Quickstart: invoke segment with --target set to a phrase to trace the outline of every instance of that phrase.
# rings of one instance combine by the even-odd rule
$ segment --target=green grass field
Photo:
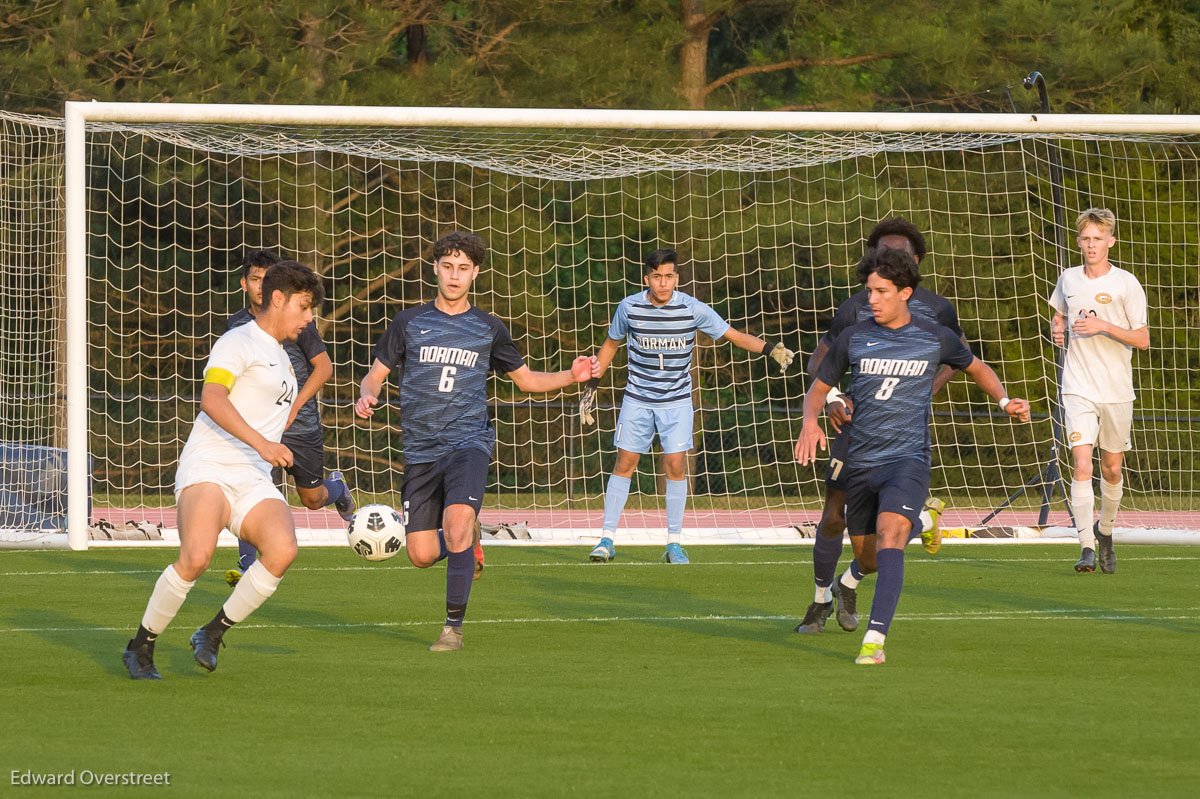
[[[163,682],[132,682],[118,657],[171,550],[0,553],[0,793],[14,792],[10,772],[170,772],[171,788],[91,788],[88,795],[261,796],[951,796],[1192,796],[1200,773],[1196,752],[1200,613],[1200,549],[1124,546],[1114,576],[1073,574],[1074,548],[1059,546],[946,546],[938,557],[908,549],[905,589],[882,668],[853,665],[862,633],[843,633],[832,620],[821,637],[791,633],[812,595],[810,549],[803,547],[695,547],[688,568],[657,565],[658,550],[622,547],[614,564],[587,565],[585,548],[488,548],[488,569],[473,590],[462,652],[430,654],[443,612],[444,571],[412,569],[403,556],[375,567],[344,550],[305,549],[271,602],[228,635],[216,673],[195,666],[186,639],[229,595],[222,576],[232,551],[223,549],[157,647]],[[864,623],[874,579],[867,578],[859,596]]]

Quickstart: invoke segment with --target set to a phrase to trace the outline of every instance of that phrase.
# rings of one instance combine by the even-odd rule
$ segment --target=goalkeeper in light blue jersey
[[[645,290],[623,299],[618,306],[580,402],[580,416],[586,424],[592,423],[598,381],[611,363],[623,338],[628,341],[628,374],[614,441],[617,451],[616,463],[606,488],[602,538],[589,555],[592,562],[608,562],[615,557],[614,541],[633,475],[642,454],[648,453],[656,434],[662,449],[666,479],[667,543],[664,559],[669,563],[689,563],[680,539],[687,492],[684,455],[692,446],[693,420],[691,364],[697,330],[717,339],[725,339],[746,350],[772,358],[784,373],[795,355],[781,343],[769,343],[757,337],[737,331],[707,304],[678,290],[678,254],[672,249],[657,249],[647,256],[644,267]]]

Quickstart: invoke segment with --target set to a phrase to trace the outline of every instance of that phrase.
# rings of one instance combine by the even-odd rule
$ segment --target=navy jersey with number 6
[[[378,343],[373,357],[397,374],[405,463],[430,463],[465,445],[491,453],[496,441],[487,406],[486,384],[489,371],[506,374],[525,365],[503,321],[474,306],[459,315],[445,314],[433,302],[398,312]]]
[[[851,326],[842,331],[832,343],[828,354],[817,368],[815,378],[834,387],[849,368],[851,375],[849,394],[854,404],[848,462],[855,468],[873,467],[912,457],[921,457],[927,464],[932,460],[929,427],[933,380],[940,364],[945,363],[957,369],[965,369],[975,358],[952,329],[913,316],[907,325],[894,329],[880,325],[872,319]]]

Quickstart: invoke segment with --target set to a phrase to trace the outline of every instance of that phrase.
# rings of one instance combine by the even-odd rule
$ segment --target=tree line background
[[[351,395],[375,339],[397,307],[432,297],[422,259],[431,241],[451,226],[486,231],[495,256],[480,286],[481,304],[510,321],[534,368],[550,369],[599,345],[613,304],[637,286],[643,252],[666,242],[684,251],[692,290],[742,329],[795,341],[806,359],[833,308],[853,290],[852,267],[871,224],[890,213],[906,213],[933,236],[932,287],[954,298],[982,358],[1021,364],[1009,383],[1032,398],[1053,395],[1053,352],[1044,341],[1044,304],[1059,265],[1045,141],[1031,140],[981,151],[900,156],[869,151],[828,164],[786,169],[669,169],[613,178],[570,177],[554,183],[461,164],[438,166],[313,149],[288,159],[197,151],[120,133],[91,145],[90,254],[107,267],[89,286],[93,400],[91,441],[99,489],[119,493],[169,487],[177,450],[195,414],[194,391],[211,338],[242,301],[231,268],[245,246],[273,246],[313,264],[335,288],[321,324],[338,366],[325,414],[333,453],[363,489],[387,491],[400,443],[385,426],[356,426],[337,405]],[[499,0],[487,2],[35,2],[0,2],[0,94],[6,110],[59,115],[64,99],[406,105],[481,105],[721,109],[1009,111],[1037,108],[1018,80],[1035,67],[1049,77],[1056,112],[1193,112],[1200,3],[956,2],[839,3]],[[1130,155],[1118,145],[1060,141],[1067,158],[1067,225],[1080,205],[1106,198],[1135,227],[1116,257],[1161,266],[1149,283],[1158,351],[1138,362],[1150,420],[1141,426],[1156,460],[1135,490],[1195,493],[1191,440],[1196,401],[1196,161],[1193,141],[1148,144]],[[789,461],[798,422],[787,415],[805,388],[801,375],[772,380],[763,363],[737,358],[725,348],[701,349],[697,375],[702,413],[694,472],[699,492],[789,494],[818,477]],[[564,396],[527,404],[503,380],[496,384],[500,441],[492,489],[598,496],[610,440],[574,429]],[[1046,416],[1028,429],[957,424],[934,428],[940,451],[952,456],[941,482],[967,490],[1018,486],[1049,449]],[[943,413],[988,414],[963,386],[953,386]],[[613,426],[612,393],[600,427]],[[520,467],[532,461],[545,467],[532,478]],[[998,477],[996,465],[1021,465]]]

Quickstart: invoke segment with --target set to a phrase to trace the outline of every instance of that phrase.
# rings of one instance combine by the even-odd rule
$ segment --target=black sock
[[[144,645],[149,644],[152,648],[157,638],[157,634],[151,632],[142,626],[140,624],[137,631],[129,646],[130,649],[137,649]]]
[[[236,623],[229,619],[225,613],[223,606],[209,623],[204,626],[211,630],[223,633]]]

